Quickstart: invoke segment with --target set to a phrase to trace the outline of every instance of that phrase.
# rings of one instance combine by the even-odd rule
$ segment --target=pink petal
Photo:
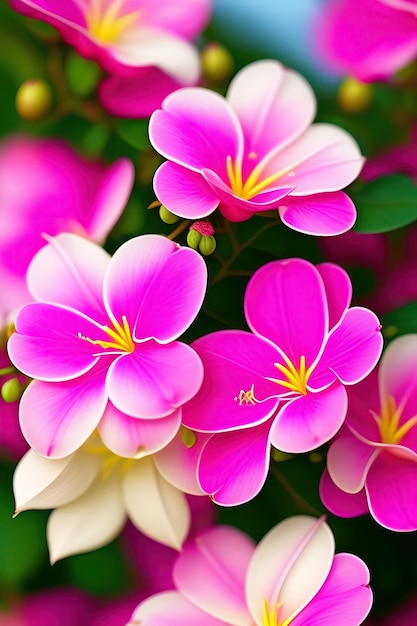
[[[356,209],[350,198],[343,192],[338,191],[334,192],[321,193],[304,196],[288,196],[278,207],[281,220],[289,227],[299,232],[322,236],[337,235],[348,231],[353,225],[356,219]]]
[[[67,380],[78,377],[90,370],[98,360],[97,347],[83,338],[108,339],[107,335],[89,319],[76,312],[58,306],[40,303],[27,304],[20,312],[16,319],[16,331],[10,338],[8,344],[9,357],[19,370],[30,377],[50,381],[58,381]]]
[[[301,355],[305,357],[307,368],[314,362],[321,348],[328,326],[328,318],[324,286],[319,274],[313,265],[301,259],[289,259],[270,262],[257,270],[249,282],[245,296],[245,314],[249,325],[253,331],[275,343],[298,368]],[[262,301],[262,308],[258,305]]]
[[[283,452],[294,453],[306,452],[314,449],[330,440],[340,428],[346,416],[347,404],[347,394],[342,384],[336,383],[326,389],[316,393],[310,392],[286,403],[280,410],[271,429],[271,441],[272,445]]]
[[[203,378],[203,368],[200,360],[195,351],[187,345],[180,342],[174,342],[164,345],[160,345],[152,340],[138,345],[132,354],[124,355],[112,363],[108,371],[107,386],[110,399],[117,409],[131,416],[141,418],[159,418],[168,415],[193,397],[201,385]]]
[[[380,432],[376,421],[372,413],[379,415],[381,410],[378,386],[378,368],[375,368],[367,377],[354,386],[348,387],[347,391],[348,395],[348,411],[346,419],[346,424],[350,431],[363,440],[371,442],[381,442],[381,437]]]
[[[141,14],[141,19],[148,25],[175,32],[180,36],[187,39],[191,39],[198,35],[202,29],[206,26],[211,14],[212,6],[211,0],[181,0],[181,3],[174,3],[170,0],[158,0],[157,4],[152,0],[140,0],[140,6],[143,11],[143,17]]]
[[[226,622],[220,621],[197,608],[177,592],[173,591],[168,591],[150,597],[140,604],[132,615],[132,621],[125,626],[137,626],[137,624],[144,626],[186,626],[224,626],[229,626]]]
[[[370,468],[379,454],[380,450],[364,443],[353,436],[341,436],[330,446],[327,457],[327,468],[331,478],[338,488],[348,493],[357,493],[363,489]]]
[[[332,331],[327,340],[324,350],[316,367],[308,381],[308,386],[317,389],[329,384],[333,381],[336,375],[345,384],[355,384],[368,375],[375,366],[382,352],[383,342],[379,321],[375,314],[369,310],[359,307],[354,307],[345,312],[339,325]]]
[[[55,12],[56,6],[54,0],[39,0],[35,1],[29,0],[11,0],[11,4],[15,10],[36,19],[46,21],[54,25],[53,19],[59,24],[60,21],[68,23],[72,22],[79,25],[84,25],[85,21],[84,14],[80,8],[79,3],[75,0],[70,0],[63,6],[59,6],[59,12]]]
[[[202,385],[196,396],[183,407],[183,423],[191,429],[206,432],[219,432],[231,430],[249,425],[254,425],[266,420],[274,413],[278,404],[276,385],[267,380],[265,376],[274,376],[276,372],[273,364],[279,355],[274,347],[266,341],[247,332],[236,330],[226,330],[213,333],[200,338],[191,345],[201,358],[204,369],[204,377]],[[238,400],[243,392],[250,392],[252,388],[255,401]]]
[[[54,383],[33,381],[22,396],[20,407],[20,421],[22,432],[29,443],[39,454],[50,457],[59,458],[72,453],[84,443],[97,426],[104,412],[107,401],[107,395],[104,382],[105,376],[103,369],[97,369],[76,380]]]
[[[326,469],[321,478],[319,489],[321,499],[325,507],[334,514],[343,518],[348,518],[366,514],[369,510],[365,489],[355,494],[349,494],[341,490],[334,484]]]
[[[346,271],[337,265],[330,263],[319,263],[316,267],[319,272],[325,287],[329,313],[329,328],[332,329],[339,321],[342,315],[349,306],[352,298],[352,285],[349,276]]]
[[[104,310],[102,293],[104,276],[110,261],[110,256],[99,246],[82,237],[72,234],[64,233],[52,238],[48,238],[49,244],[40,250],[33,259],[28,269],[27,279],[29,288],[33,296],[37,300],[70,307],[104,324],[107,318]]]
[[[270,443],[269,438],[270,420],[257,426],[228,433],[222,433],[213,435],[204,447],[199,460],[198,475],[201,487],[212,499],[215,503],[226,506],[234,506],[247,502],[257,495],[265,482],[269,467],[270,453]]]
[[[246,572],[255,548],[254,543],[249,537],[239,530],[225,526],[218,526],[201,534],[191,542],[185,544],[182,552],[175,563],[173,574],[176,586],[182,595],[195,605],[207,613],[228,623],[239,626],[252,626],[252,621],[247,609],[244,591]]]
[[[370,511],[376,521],[386,528],[396,531],[417,531],[417,461],[399,457],[386,451],[382,451],[368,472],[366,487]]]
[[[194,172],[174,163],[167,161],[160,166],[155,174],[153,183],[155,193],[159,201],[170,210],[174,214],[187,219],[195,219],[205,217],[209,215],[218,207],[220,199],[217,191],[210,186],[199,172]]]
[[[119,456],[140,458],[153,453],[163,448],[172,440],[179,428],[181,420],[181,411],[178,409],[166,417],[155,420],[146,420],[129,416],[121,412],[109,402],[99,425],[99,432],[104,444],[113,452]]]
[[[236,113],[241,123],[245,136],[245,148],[247,153],[253,152],[262,157],[278,146],[282,147],[288,143],[303,132],[313,120],[315,113],[315,95],[306,80],[296,72],[285,70],[280,63],[270,60],[262,60],[251,64],[242,69],[231,82],[227,94],[227,100]]]
[[[361,559],[351,554],[336,554],[332,566],[326,581],[316,595],[304,609],[296,616],[290,625],[297,626],[357,626],[362,623],[368,614],[372,605],[373,595],[369,585],[369,570]]]
[[[200,308],[205,294],[207,278],[206,264],[199,253],[189,247],[181,247],[164,237],[157,235],[144,235],[128,241],[117,250],[113,257],[104,282],[104,296],[107,308],[118,321],[127,317],[135,342],[155,337],[160,343],[166,343],[180,336],[189,326],[196,316]]]

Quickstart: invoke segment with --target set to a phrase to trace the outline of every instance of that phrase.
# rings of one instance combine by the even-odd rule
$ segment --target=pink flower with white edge
[[[202,360],[205,374],[201,389],[183,408],[183,424],[201,435],[195,445],[201,452],[192,459],[197,463],[200,485],[218,504],[233,505],[245,502],[257,494],[265,481],[269,466],[270,444],[283,452],[298,453],[309,451],[330,440],[344,423],[347,407],[347,394],[344,386],[358,383],[373,369],[381,353],[383,342],[378,318],[370,310],[360,307],[349,308],[351,297],[351,285],[348,275],[338,266],[324,263],[316,267],[301,258],[273,261],[260,268],[250,279],[245,295],[245,316],[252,333],[240,330],[225,330],[203,336],[191,344]]]
[[[140,604],[134,613],[128,626],[142,625],[175,626],[314,626],[359,626],[367,616],[372,604],[372,592],[369,586],[369,571],[361,559],[349,553],[335,554],[334,538],[323,518],[317,519],[306,516],[296,516],[285,520],[273,528],[256,547],[250,538],[237,529],[225,526],[215,527],[185,545],[174,566],[174,580],[178,590],[154,595]]]
[[[60,139],[35,138],[22,135],[14,135],[0,143],[0,282],[2,289],[0,304],[0,317],[12,313],[32,299],[26,287],[26,271],[30,261],[36,252],[46,244],[42,233],[54,236],[62,232],[74,232],[102,244],[124,209],[130,194],[134,179],[134,167],[128,159],[120,159],[107,168],[101,163],[87,160],[76,153],[70,146]]]
[[[67,43],[73,46],[84,57],[95,60],[110,75],[100,84],[98,93],[102,104],[111,114],[132,117],[147,117],[159,106],[166,95],[179,87],[196,84],[200,76],[200,65],[198,52],[191,42],[201,32],[208,22],[212,7],[212,0],[65,0],[8,0],[15,10],[30,17],[47,22],[56,28]]]
[[[322,57],[338,69],[348,73],[364,81],[373,81],[387,78],[412,61],[417,56],[417,6],[414,0],[342,0],[327,0],[322,9],[317,27],[316,37],[317,45]],[[368,27],[371,21],[372,28]]]
[[[217,207],[229,221],[244,221],[256,212],[277,209],[282,220],[287,226],[301,232],[318,235],[332,235],[341,233],[351,228],[356,218],[356,210],[351,200],[340,190],[357,178],[363,163],[363,158],[355,141],[347,132],[331,124],[311,124],[316,110],[315,97],[309,84],[297,73],[272,60],[263,60],[251,64],[240,71],[231,82],[226,97],[202,88],[185,88],[177,91],[165,99],[160,110],[154,112],[150,120],[149,135],[154,148],[168,160],[157,171],[154,178],[154,189],[158,198],[171,212],[184,218],[197,219],[210,215]]]
[[[394,340],[384,352],[378,371],[349,392],[349,407],[344,429],[330,447],[327,459],[327,468],[321,480],[320,491],[322,501],[329,510],[342,517],[352,517],[369,511],[376,521],[386,528],[397,531],[417,531],[417,335],[405,335]]]
[[[118,249],[112,258],[100,247],[76,235],[62,234],[51,240],[33,259],[28,271],[28,284],[35,301],[22,308],[15,321],[16,331],[8,341],[9,357],[19,370],[34,380],[23,394],[20,405],[21,428],[30,445],[41,455],[62,458],[78,449],[97,427],[105,444],[115,453],[124,456],[142,455],[143,450],[160,448],[173,438],[180,425],[182,404],[190,399],[199,389],[203,376],[202,364],[195,350],[177,339],[189,326],[199,311],[205,293],[207,274],[205,263],[197,252],[157,235],[143,235],[128,241]]]

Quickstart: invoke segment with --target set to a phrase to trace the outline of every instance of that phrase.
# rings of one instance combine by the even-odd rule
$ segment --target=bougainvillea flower
[[[130,0],[67,0],[64,4],[59,0],[10,0],[11,7],[27,16],[47,22],[56,28],[67,43],[73,46],[84,57],[95,60],[110,76],[99,86],[99,96],[104,107],[115,115],[148,116],[158,107],[165,96],[178,87],[195,84],[199,80],[200,72],[198,52],[191,42],[207,24],[211,12],[212,0]]]
[[[132,456],[159,449],[174,436],[180,425],[181,405],[192,397],[200,387],[203,376],[202,363],[193,349],[176,339],[185,331],[198,313],[204,296],[207,276],[206,264],[198,253],[158,235],[144,235],[127,241],[111,258],[102,248],[76,235],[60,234],[36,254],[28,270],[28,285],[36,302],[23,306],[16,319],[16,331],[8,341],[9,356],[18,369],[34,380],[23,394],[20,405],[20,420],[23,433],[30,445],[43,455],[61,457],[71,453],[84,443],[97,426],[106,445],[117,454]]]
[[[332,512],[343,517],[351,517],[369,511],[379,524],[387,528],[398,531],[413,531],[417,529],[417,335],[405,335],[393,341],[384,352],[378,371],[349,392],[349,407],[344,429],[330,447],[327,460],[327,470],[323,476],[320,489],[323,502]]]
[[[203,490],[221,504],[236,504],[252,498],[261,488],[268,472],[270,444],[285,452],[296,453],[309,451],[330,440],[340,428],[345,418],[347,406],[346,385],[356,384],[373,369],[382,351],[382,338],[378,319],[370,310],[359,307],[350,308],[351,284],[348,275],[336,265],[322,263],[316,267],[303,259],[288,259],[270,262],[257,270],[250,280],[245,295],[245,316],[253,333],[237,330],[218,331],[200,338],[191,344],[202,360],[205,374],[201,390],[183,407],[183,423],[191,430],[215,435],[195,445],[201,446],[201,453],[197,460],[199,479]]]
[[[154,187],[157,197],[171,212],[185,218],[195,219],[207,216],[217,208],[231,221],[244,221],[256,212],[278,208],[280,217],[287,226],[302,232],[319,235],[332,235],[346,231],[353,225],[356,215],[355,207],[346,194],[340,191],[357,177],[363,162],[358,146],[347,132],[331,124],[311,124],[315,114],[315,97],[308,83],[297,73],[286,69],[275,60],[257,61],[241,70],[231,82],[226,98],[204,88],[184,88],[166,97],[161,110],[155,111],[150,120],[149,135],[154,148],[168,159],[155,173]]]
[[[160,474],[150,454],[139,459],[124,457],[115,454],[105,447],[97,435],[93,435],[82,447],[72,454],[60,459],[44,458],[32,449],[27,452],[18,464],[14,475],[13,484],[17,513],[30,509],[54,509],[48,520],[47,537],[51,563],[69,555],[92,550],[109,542],[120,533],[128,517],[137,529],[154,540],[179,550],[188,532],[190,523],[190,511],[184,493],[176,488]]]
[[[141,603],[134,613],[129,625],[190,626],[305,626],[357,626],[363,622],[372,605],[372,593],[369,587],[369,573],[365,564],[353,554],[334,554],[334,541],[332,533],[323,520],[304,516],[296,516],[285,520],[276,526],[255,546],[250,538],[235,528],[219,526],[205,532],[191,542],[187,542],[174,567],[174,579],[178,590],[155,595]]]
[[[414,0],[354,0],[327,0],[319,14],[316,41],[323,58],[339,69],[352,75],[363,81],[371,81],[387,78],[413,60],[417,54],[417,7]],[[371,21],[372,28],[368,27]]]
[[[126,159],[120,159],[107,168],[101,163],[86,160],[60,139],[42,139],[19,135],[10,137],[0,145],[0,282],[2,286],[2,294],[0,304],[0,315],[10,313],[31,300],[26,284],[26,270],[31,259],[38,250],[46,244],[43,233],[54,236],[62,232],[75,232],[99,243],[103,242],[123,211],[130,194],[134,179],[133,165]]]

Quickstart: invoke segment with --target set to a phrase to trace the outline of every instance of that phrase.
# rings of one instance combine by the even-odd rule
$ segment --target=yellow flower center
[[[403,407],[397,407],[395,399],[391,396],[388,396],[384,401],[382,406],[381,415],[379,416],[373,413],[379,428],[382,443],[391,444],[399,444],[404,437],[417,423],[417,415],[412,417],[400,426],[401,415]]]
[[[91,35],[97,40],[103,43],[112,43],[138,19],[141,11],[134,11],[120,15],[120,12],[126,0],[113,0],[105,9],[103,0],[91,0],[90,4],[90,8],[86,16],[87,28]]]
[[[84,336],[78,333],[78,338],[94,345],[98,345],[105,350],[110,350],[115,351],[118,353],[132,353],[135,349],[135,344],[133,340],[128,322],[126,316],[122,316],[122,325],[114,319],[112,319],[113,327],[103,326],[101,328],[109,337],[110,341],[102,340],[95,340]]]
[[[263,626],[289,626],[293,620],[294,616],[287,618],[284,622],[278,621],[279,617],[279,613],[281,612],[282,603],[277,603],[271,611],[269,608],[268,603],[265,599],[264,601],[263,622]]]
[[[288,357],[284,355],[285,365],[274,362],[274,366],[283,374],[284,378],[267,378],[270,380],[288,389],[293,392],[299,393],[304,396],[308,394],[307,387],[307,383],[313,369],[312,367],[306,369],[305,355],[300,356],[300,363],[297,369]]]
[[[98,436],[94,435],[83,447],[83,450],[89,454],[101,457],[102,464],[101,465],[101,475],[103,479],[107,479],[113,471],[117,471],[123,476],[131,466],[135,459],[122,457],[112,452],[99,440]]]
[[[226,166],[230,187],[235,195],[247,200],[266,190],[269,185],[270,185],[286,174],[290,176],[294,176],[293,168],[294,164],[288,167],[262,179],[262,174],[265,164],[262,160],[254,168],[245,181],[243,181],[242,166],[242,162],[240,158],[234,162],[229,154],[226,159]],[[256,153],[251,152],[248,156],[251,159],[257,159]]]

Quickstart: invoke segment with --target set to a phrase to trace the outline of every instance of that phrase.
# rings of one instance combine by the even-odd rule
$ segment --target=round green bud
[[[199,247],[200,240],[202,239],[202,235],[197,231],[193,229],[190,229],[187,235],[187,243],[189,247],[195,249],[196,251]]]
[[[234,65],[234,61],[229,51],[225,47],[220,44],[215,42],[211,42],[204,47],[201,53],[201,63],[204,76],[207,80],[215,82],[222,82],[228,80],[233,73]]]
[[[215,236],[202,236],[199,243],[199,249],[202,254],[206,256],[210,255],[215,251],[216,247],[216,241],[214,237]]]
[[[16,109],[20,117],[26,121],[39,121],[45,118],[51,110],[53,102],[53,98],[51,88],[44,80],[26,80],[19,88],[17,92],[15,101]]]
[[[347,77],[341,84],[338,91],[337,98],[339,104],[342,110],[348,113],[355,114],[362,113],[368,109],[373,99],[373,89],[371,84],[361,82],[351,77]]]
[[[172,213],[163,205],[161,205],[159,209],[159,215],[162,221],[167,224],[172,224],[176,223],[179,219],[179,217]]]
[[[7,381],[2,385],[1,390],[1,395],[4,401],[8,403],[12,403],[20,399],[22,392],[22,386],[17,378],[12,378]]]

